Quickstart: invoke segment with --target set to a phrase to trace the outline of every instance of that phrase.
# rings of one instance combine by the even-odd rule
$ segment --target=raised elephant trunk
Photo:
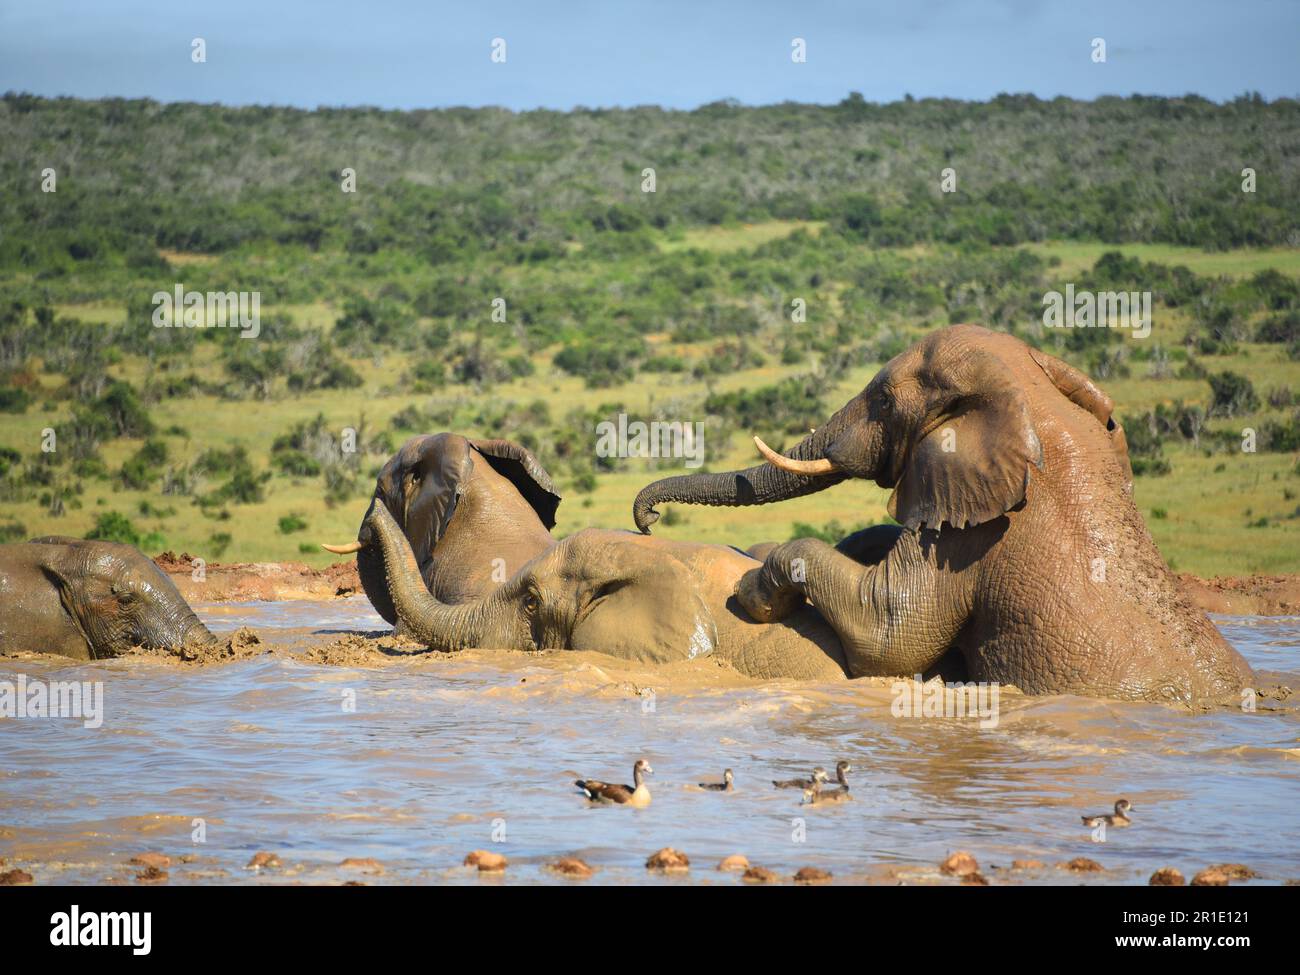
[[[432,649],[448,651],[477,647],[509,649],[531,649],[531,643],[527,635],[513,632],[510,599],[515,595],[509,586],[477,601],[454,605],[443,604],[428,591],[420,574],[410,544],[383,503],[373,505],[362,527],[362,540],[366,547],[358,554],[379,552],[386,585],[397,618],[411,635]]]
[[[846,427],[860,416],[864,408],[856,397],[835,414],[821,427],[802,440],[782,458],[756,437],[756,444],[768,462],[744,470],[713,474],[678,475],[653,482],[639,493],[634,503],[634,520],[642,533],[649,534],[651,525],[658,520],[657,504],[674,502],[710,506],[740,506],[761,505],[816,493],[844,481],[849,473],[839,470],[826,452]]]

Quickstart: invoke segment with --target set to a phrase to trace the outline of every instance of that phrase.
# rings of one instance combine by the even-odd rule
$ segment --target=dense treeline
[[[650,251],[649,229],[774,219],[830,220],[849,237],[887,246],[921,241],[1008,244],[1054,238],[1165,242],[1214,247],[1285,243],[1294,231],[1294,200],[1300,197],[1300,109],[1295,101],[1245,96],[1222,106],[1197,97],[1042,101],[1030,95],[1001,96],[986,104],[924,99],[877,106],[854,94],[836,106],[780,105],[750,109],[721,101],[687,113],[650,108],[585,111],[426,110],[242,108],[115,99],[80,101],[9,93],[0,102],[0,224],[24,230],[0,237],[0,263],[55,278],[89,262],[154,267],[158,248],[215,253],[271,244],[367,254],[397,248],[428,265],[561,261],[577,242],[598,255]],[[940,172],[955,169],[958,192],[940,193]],[[1257,171],[1257,193],[1240,192],[1244,167]],[[56,171],[57,193],[40,193],[41,171]],[[356,194],[340,191],[344,168],[356,170]],[[645,168],[656,170],[656,193],[641,192]]]
[[[1120,404],[1137,475],[1164,484],[1189,455],[1207,456],[1225,479],[1247,428],[1261,457],[1300,450],[1300,385],[1286,371],[1300,360],[1300,289],[1292,255],[1251,257],[1248,269],[1225,275],[1141,258],[1175,242],[1218,251],[1246,244],[1295,244],[1300,121],[1294,101],[1116,98],[1087,103],[1005,96],[983,105],[932,100],[876,106],[852,96],[837,106],[552,112],[238,109],[116,100],[89,102],[8,94],[0,106],[0,414],[15,421],[0,438],[0,539],[25,537],[28,518],[59,527],[78,510],[93,535],[157,547],[181,533],[218,556],[252,524],[290,537],[365,494],[381,462],[410,434],[452,429],[517,439],[542,455],[564,491],[592,504],[604,475],[675,464],[596,455],[594,425],[623,411],[633,386],[655,390],[644,418],[705,422],[712,466],[748,431],[779,447],[794,441],[838,404],[830,392],[853,371],[889,360],[927,330],[965,320],[1012,332],[1077,364],[1106,385],[1134,380],[1151,390],[1139,410]],[[1044,294],[1069,285],[1086,292],[1151,292],[1156,325],[1137,342],[1123,328],[1051,329],[1043,325]],[[225,329],[154,328],[152,296],[180,285],[197,292],[258,291],[261,332],[250,342]],[[1115,242],[1065,267],[1043,239]],[[1286,513],[1244,512],[1250,526],[1300,520],[1295,489],[1281,487]],[[585,389],[579,401],[551,396],[570,376]],[[834,537],[852,525],[798,525],[794,531]],[[370,399],[402,403],[367,422]],[[1257,170],[1257,193],[1241,192],[1243,167]],[[944,167],[956,170],[957,193],[939,191]],[[357,193],[341,192],[343,168],[356,170]],[[644,168],[655,168],[656,193],[641,192]],[[56,193],[40,192],[45,168],[55,170]],[[57,429],[57,452],[36,434]],[[265,513],[288,496],[296,508]],[[107,507],[121,493],[135,505]]]

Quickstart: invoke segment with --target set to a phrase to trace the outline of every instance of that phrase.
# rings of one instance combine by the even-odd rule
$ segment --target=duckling
[[[814,768],[810,779],[773,780],[773,785],[778,789],[797,788],[805,790],[812,788],[815,784],[827,781],[827,774],[824,768],[819,766]]]
[[[712,791],[720,791],[729,792],[733,791],[733,783],[734,779],[732,770],[729,768],[724,771],[724,780],[722,783],[704,782],[698,783],[700,789]]]
[[[1133,809],[1132,805],[1127,799],[1121,798],[1114,803],[1114,814],[1102,814],[1090,816],[1082,816],[1082,821],[1085,826],[1094,828],[1104,823],[1108,826],[1117,828],[1126,827],[1131,824],[1131,819],[1127,814]]]
[[[587,798],[594,802],[608,802],[642,807],[649,804],[651,797],[648,787],[644,784],[644,776],[653,773],[653,769],[645,759],[638,759],[633,768],[634,786],[606,783],[596,780],[576,780],[575,785],[586,794]]]

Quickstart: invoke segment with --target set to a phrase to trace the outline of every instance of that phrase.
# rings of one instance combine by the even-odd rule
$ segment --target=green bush
[[[87,539],[126,543],[138,547],[141,541],[141,536],[132,523],[126,516],[118,512],[105,512],[98,515],[94,528],[83,537]]]

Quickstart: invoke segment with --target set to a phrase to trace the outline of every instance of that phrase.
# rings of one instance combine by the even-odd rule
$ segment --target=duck
[[[704,782],[698,783],[699,788],[711,791],[720,791],[729,792],[733,791],[733,785],[734,779],[732,769],[729,768],[724,771],[723,777],[724,781],[720,783],[710,782]]]
[[[780,789],[797,788],[805,790],[810,789],[816,784],[827,780],[827,774],[824,768],[818,766],[813,769],[811,779],[773,780],[773,785]]]
[[[847,791],[849,787],[846,777],[847,772],[852,771],[852,767],[849,761],[845,760],[839,760],[836,765],[836,778],[840,786]]]
[[[587,798],[593,802],[605,802],[642,807],[648,805],[651,799],[650,792],[644,781],[644,775],[653,774],[653,770],[648,762],[643,758],[637,760],[633,768],[633,786],[612,784],[593,779],[575,780],[575,785],[586,794]]]
[[[815,782],[811,788],[804,790],[804,802],[811,804],[822,804],[848,801],[852,799],[848,784],[841,771],[839,776],[842,786],[828,789],[823,789],[821,782]]]
[[[1131,824],[1131,819],[1127,814],[1133,809],[1132,805],[1125,797],[1115,801],[1113,814],[1101,814],[1081,817],[1082,821],[1085,826],[1094,828],[1103,824],[1117,828],[1126,827]]]

